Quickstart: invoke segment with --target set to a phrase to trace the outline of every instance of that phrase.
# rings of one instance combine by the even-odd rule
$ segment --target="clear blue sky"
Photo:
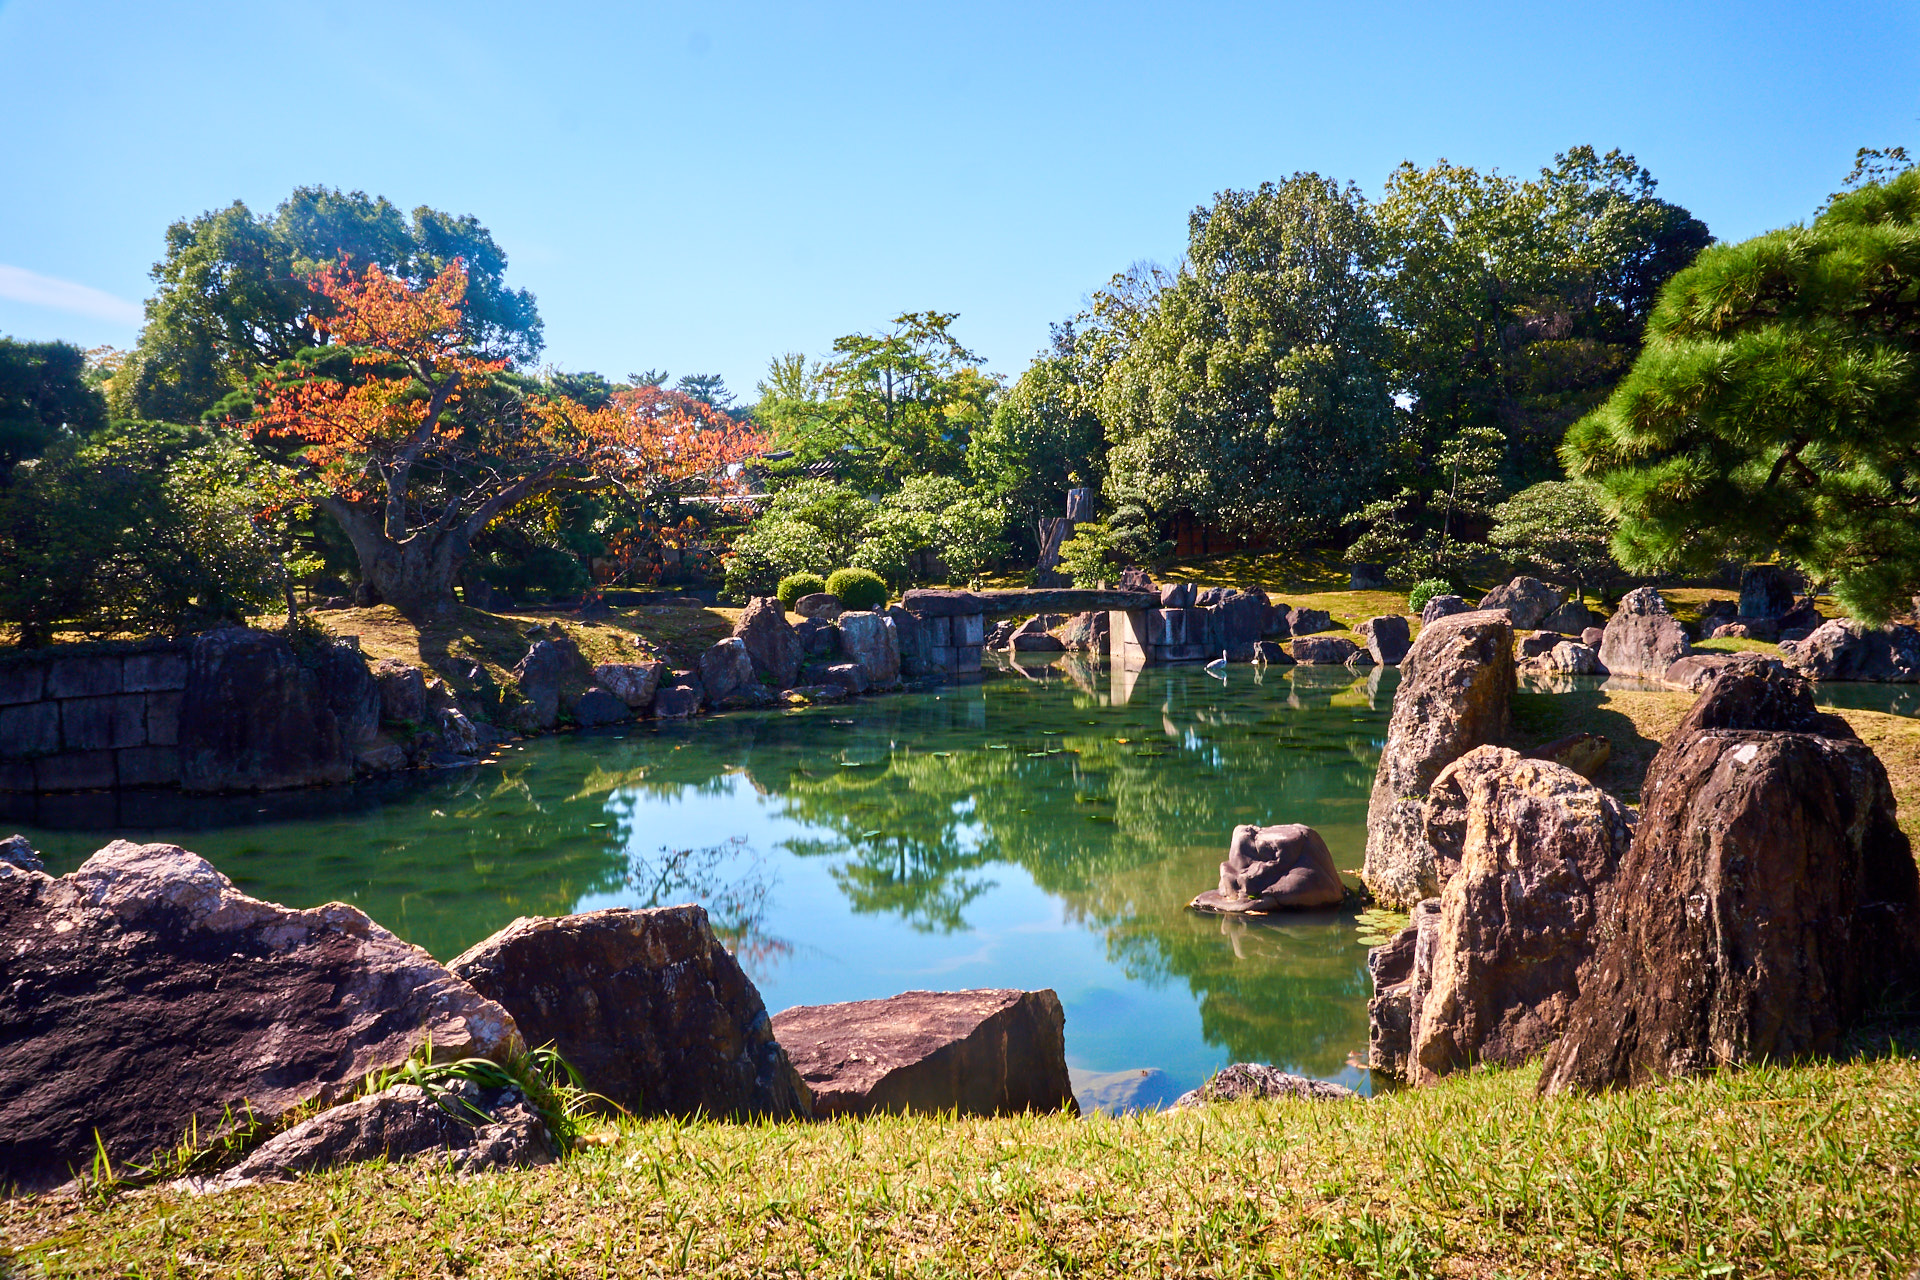
[[[905,308],[959,311],[956,332],[998,371],[1014,376],[1089,291],[1135,260],[1178,257],[1188,211],[1217,191],[1312,168],[1374,192],[1397,161],[1451,161],[1527,174],[1576,143],[1627,149],[1722,239],[1806,218],[1842,178],[1858,145],[1920,147],[1920,3],[1742,4],[898,4],[328,3],[0,0],[0,334],[129,345],[168,223],[241,198],[263,213],[299,183],[323,183],[479,217],[510,255],[509,280],[537,294],[553,363],[570,370],[719,372],[746,394],[778,351],[825,352],[837,334],[879,328]]]

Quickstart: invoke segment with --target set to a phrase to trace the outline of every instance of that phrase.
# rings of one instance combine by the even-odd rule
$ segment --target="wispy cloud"
[[[88,286],[39,274],[19,267],[0,264],[0,297],[127,325],[139,325],[144,318],[141,305]]]

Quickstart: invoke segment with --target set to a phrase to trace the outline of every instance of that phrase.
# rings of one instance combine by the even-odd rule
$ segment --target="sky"
[[[1308,4],[696,4],[538,3],[0,0],[0,327],[14,338],[131,346],[168,224],[240,200],[264,214],[300,184],[322,184],[478,217],[510,256],[506,280],[535,293],[546,328],[545,361],[566,371],[720,373],[745,397],[777,353],[826,354],[837,335],[881,330],[902,310],[956,311],[956,336],[1011,380],[1089,293],[1135,261],[1179,259],[1189,212],[1218,192],[1313,169],[1376,193],[1395,164],[1441,160],[1528,176],[1577,143],[1628,151],[1723,240],[1806,219],[1844,177],[1859,146],[1920,148],[1920,3]]]

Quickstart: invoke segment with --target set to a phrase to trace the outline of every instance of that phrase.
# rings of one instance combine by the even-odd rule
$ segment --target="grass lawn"
[[[18,1274],[57,1276],[971,1276],[1905,1276],[1920,1254],[1920,1061],[1891,1055],[1839,1065],[1753,1070],[1600,1098],[1537,1099],[1534,1068],[1461,1077],[1432,1088],[1353,1103],[1262,1102],[1124,1118],[1047,1116],[984,1120],[917,1117],[784,1125],[648,1122],[605,1128],[575,1157],[545,1169],[457,1176],[420,1164],[356,1166],[281,1185],[196,1197],[162,1189],[94,1201],[17,1201],[0,1205],[0,1234]]]

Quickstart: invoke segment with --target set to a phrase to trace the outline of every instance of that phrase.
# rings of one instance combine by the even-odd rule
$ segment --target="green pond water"
[[[1261,922],[1197,916],[1184,910],[1194,893],[1213,886],[1234,825],[1303,821],[1322,832],[1342,869],[1361,864],[1366,804],[1397,672],[1235,667],[1224,682],[1192,667],[1123,674],[1070,659],[929,691],[793,712],[735,713],[683,724],[647,724],[533,740],[480,768],[298,793],[194,800],[164,793],[45,797],[0,814],[67,872],[110,837],[177,842],[205,856],[250,894],[300,907],[342,899],[445,960],[521,915],[701,901],[754,978],[770,1008],[887,996],[909,988],[1052,987],[1065,1005],[1068,1058],[1083,1085],[1100,1073],[1150,1070],[1134,1101],[1162,1103],[1231,1061],[1255,1060],[1366,1089],[1367,976],[1351,910]]]

